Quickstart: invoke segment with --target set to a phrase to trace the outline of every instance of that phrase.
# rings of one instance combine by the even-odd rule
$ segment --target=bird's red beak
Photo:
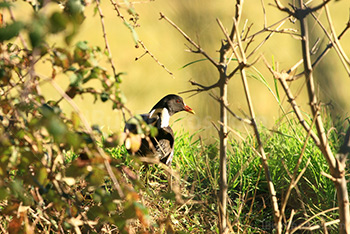
[[[192,114],[195,114],[194,110],[188,106],[186,105],[185,104],[184,110]]]

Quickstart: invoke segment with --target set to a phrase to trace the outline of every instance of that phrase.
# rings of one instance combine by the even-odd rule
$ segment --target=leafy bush
[[[92,231],[97,232],[106,231],[105,223],[113,223],[123,232],[127,232],[126,221],[137,217],[143,225],[147,226],[147,211],[139,201],[139,196],[121,176],[120,162],[110,158],[97,143],[102,142],[101,133],[98,128],[89,126],[72,99],[77,96],[85,94],[93,95],[96,101],[111,102],[113,108],[123,109],[125,99],[120,89],[120,74],[111,74],[104,68],[99,65],[101,59],[109,58],[108,54],[84,41],[76,44],[72,49],[48,44],[48,37],[55,34],[63,37],[66,43],[70,44],[84,18],[84,7],[81,1],[69,0],[62,3],[64,8],[51,12],[42,10],[47,2],[40,1],[34,4],[31,18],[27,23],[9,19],[0,31],[1,50],[0,73],[1,96],[0,103],[0,155],[1,227],[11,233],[28,232],[67,232],[71,230]],[[50,83],[62,97],[57,100],[51,100],[41,93],[41,84]],[[74,108],[70,115],[62,111],[60,104],[63,99]],[[48,76],[38,72],[37,66],[45,61]],[[12,3],[4,2],[1,7],[6,8],[11,15]],[[57,82],[68,79],[67,85],[63,90]],[[100,88],[91,84],[93,79],[101,83]],[[29,37],[30,45],[25,43],[24,35]],[[110,183],[108,189],[105,188],[106,182]]]

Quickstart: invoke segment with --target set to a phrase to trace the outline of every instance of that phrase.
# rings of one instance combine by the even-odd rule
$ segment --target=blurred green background
[[[131,32],[118,17],[110,1],[101,1],[107,34],[117,72],[126,72],[123,76],[122,89],[127,99],[126,105],[134,114],[148,112],[159,99],[169,93],[177,93],[193,88],[188,81],[193,80],[204,85],[210,85],[218,79],[218,72],[208,61],[199,62],[183,68],[187,64],[202,58],[200,54],[194,54],[186,51],[190,44],[170,25],[164,20],[159,20],[161,12],[173,21],[209,54],[216,59],[224,36],[215,20],[219,18],[227,29],[231,29],[235,6],[235,1],[185,0],[170,1],[166,0],[154,1],[131,1],[140,17],[136,30],[138,37],[155,57],[173,73],[174,77],[169,74],[147,54],[136,61],[145,51],[140,47],[136,48]],[[350,81],[335,52],[331,50],[315,71],[318,92],[321,96],[323,102],[332,104],[332,112],[343,116],[348,115],[350,104]],[[196,115],[181,113],[174,116],[172,120],[184,118],[173,125],[175,130],[183,129],[193,132],[204,129],[201,134],[206,138],[217,137],[211,121],[218,123],[218,105],[206,92],[193,96],[187,93],[182,95],[186,103],[195,110]],[[300,60],[300,40],[285,34],[275,34],[250,60],[251,63],[258,55],[263,55],[271,65],[274,60],[279,70],[287,70]],[[270,128],[283,115],[274,97],[263,83],[253,78],[258,73],[253,69],[248,70],[250,88],[258,122]],[[93,98],[87,95],[82,100],[79,96],[75,100],[90,123],[100,125],[105,132],[118,131],[124,128],[121,112],[111,109],[111,104],[98,101],[93,105]],[[104,47],[104,43],[99,15],[94,10],[95,4],[93,0],[85,9],[86,18],[72,45],[77,41],[86,40],[89,44]],[[247,19],[247,26],[252,25],[249,33],[254,33],[264,28],[264,17],[261,1],[245,1],[240,28],[242,28]],[[248,114],[240,77],[236,74],[229,83],[229,101],[231,109],[241,115]],[[329,5],[337,34],[343,30],[349,17],[350,1],[332,1]],[[320,38],[319,49],[314,58],[325,48],[328,40],[314,20],[310,19],[309,26],[311,33],[311,44]],[[291,85],[298,102],[307,113],[308,109],[307,99],[304,92],[299,90],[306,87],[302,77]],[[264,1],[268,26],[287,16],[271,5],[274,1]],[[254,66],[264,77],[271,88],[275,91],[272,76],[261,60]],[[15,2],[16,19],[24,19],[29,16],[24,13],[30,11],[29,3]],[[49,84],[41,86],[44,94],[57,100],[59,95]],[[350,56],[350,32],[340,40],[345,52]],[[265,32],[255,37],[248,53],[269,34]],[[231,127],[244,131],[244,126],[231,116],[229,122]],[[290,109],[281,89],[279,89],[282,104],[288,113]],[[318,15],[328,30],[329,28],[325,16],[325,12],[321,10]],[[288,21],[281,27],[298,29],[299,25]],[[70,81],[63,77],[56,80],[64,87]],[[102,61],[103,66],[111,70],[108,61]],[[46,74],[46,64],[42,64],[41,74]],[[61,102],[65,110],[70,111],[69,104]],[[52,43],[64,43],[51,37]],[[311,5],[320,3],[322,1],[313,1]],[[127,19],[129,15],[123,10],[123,14]],[[235,67],[235,62],[231,62],[231,69]],[[297,71],[301,72],[303,68],[299,67]],[[219,90],[213,90],[214,95]],[[290,1],[281,1],[286,4]]]

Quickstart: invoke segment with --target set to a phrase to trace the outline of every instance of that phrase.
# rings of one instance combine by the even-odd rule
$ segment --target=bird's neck
[[[164,128],[169,126],[170,115],[168,110],[165,108],[156,108],[158,109],[153,109],[149,114],[150,118],[153,118],[158,117],[160,122],[160,128]]]

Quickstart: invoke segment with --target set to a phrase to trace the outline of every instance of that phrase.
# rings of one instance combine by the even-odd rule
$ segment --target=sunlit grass
[[[152,222],[164,230],[170,227],[177,231],[203,233],[207,230],[217,232],[217,194],[219,190],[219,165],[218,142],[207,145],[205,139],[200,138],[200,132],[190,134],[185,130],[176,132],[175,153],[172,168],[180,173],[180,193],[185,203],[179,205],[169,194],[169,186],[166,175],[160,166],[155,165],[150,167],[149,183],[146,190],[141,192],[145,205],[149,208]],[[273,227],[273,218],[270,198],[264,172],[261,166],[260,159],[255,150],[256,143],[253,136],[249,136],[243,141],[231,140],[229,144],[228,159],[228,188],[229,204],[228,209],[229,219],[234,231],[263,232],[270,232]],[[311,160],[296,188],[292,192],[286,208],[285,216],[288,220],[292,209],[296,212],[293,219],[293,226],[298,225],[313,215],[319,212],[336,206],[336,195],[333,183],[321,174],[323,172],[328,173],[327,163],[319,150],[309,138],[298,173],[306,166],[306,161]],[[306,134],[303,129],[297,127],[297,123],[292,121],[294,128],[290,128],[290,123],[281,124],[276,130],[270,131],[262,127],[261,132],[265,150],[268,158],[271,174],[277,193],[280,205],[283,200],[305,140]],[[130,156],[120,147],[109,152],[115,157],[121,159],[125,157],[125,161],[131,168],[135,160],[135,156]],[[317,224],[335,219],[339,216],[335,211],[313,219],[311,223]],[[340,132],[334,131],[329,137],[334,150],[338,149],[342,138]],[[137,171],[142,181],[146,174],[146,170]],[[342,130],[340,124],[337,129]]]

